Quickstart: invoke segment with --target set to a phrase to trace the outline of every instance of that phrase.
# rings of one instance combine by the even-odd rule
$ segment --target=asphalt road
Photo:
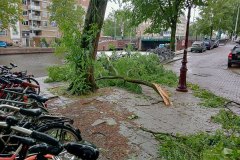
[[[224,46],[219,46],[219,47],[209,51],[202,53],[194,53],[188,52],[188,61],[187,65],[188,69],[187,76],[187,81],[198,84],[203,88],[207,89],[215,93],[215,94],[229,99],[240,103],[240,66],[233,66],[230,70],[227,66],[227,59],[228,55],[235,44],[228,44]],[[170,66],[173,70],[179,74],[179,70],[181,65],[181,61],[176,61]]]

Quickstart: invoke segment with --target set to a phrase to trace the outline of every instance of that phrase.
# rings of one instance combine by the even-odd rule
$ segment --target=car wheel
[[[229,68],[233,66],[232,65],[231,63],[228,63],[228,66]]]
[[[201,54],[203,52],[203,48],[200,52]]]

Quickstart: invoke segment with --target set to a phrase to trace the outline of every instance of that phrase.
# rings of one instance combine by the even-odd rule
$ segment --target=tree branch
[[[166,105],[168,106],[171,105],[171,102],[170,102],[168,94],[157,84],[152,83],[145,81],[134,79],[132,79],[120,76],[105,76],[107,77],[102,77],[95,79],[96,81],[106,79],[119,79],[123,80],[127,82],[140,84],[145,85],[152,88],[162,97],[165,104]]]

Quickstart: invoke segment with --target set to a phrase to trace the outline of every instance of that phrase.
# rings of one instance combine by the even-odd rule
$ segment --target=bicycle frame
[[[23,147],[23,146],[21,143],[20,145],[13,155],[10,157],[0,157],[0,160],[16,160],[17,155],[19,154]],[[0,154],[0,156],[1,156],[1,155]]]

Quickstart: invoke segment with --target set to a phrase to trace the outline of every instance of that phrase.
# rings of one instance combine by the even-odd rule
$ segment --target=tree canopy
[[[124,8],[123,9],[119,9],[115,11],[113,11],[109,14],[107,18],[104,22],[103,30],[103,34],[106,36],[118,37],[123,35],[123,37],[135,37],[136,33],[135,32],[135,27],[132,27],[131,24],[131,20],[128,15],[130,14],[128,9]]]
[[[22,2],[21,0],[2,0],[0,3],[0,29],[6,29],[10,26],[15,26],[16,22],[20,19],[20,15],[22,14],[21,6]]]
[[[171,28],[171,49],[174,50],[175,38],[177,22],[178,22],[178,17],[183,13],[182,10],[184,6],[183,0],[166,0],[168,1],[162,0],[152,0],[148,1],[136,0],[131,0],[132,6],[133,4],[132,15],[132,24],[136,26],[137,26],[143,22],[150,21],[151,23],[150,27],[146,30],[146,32],[151,33],[159,33],[162,31],[169,30],[167,29]]]
[[[240,4],[239,0],[208,0],[205,6],[200,7],[200,16],[197,20],[195,25],[196,25],[197,32],[202,34],[205,35],[210,35],[213,30],[221,32],[225,32],[232,33],[234,32],[237,14],[237,9]],[[238,26],[238,33],[240,29]],[[240,26],[240,22],[237,25]]]

